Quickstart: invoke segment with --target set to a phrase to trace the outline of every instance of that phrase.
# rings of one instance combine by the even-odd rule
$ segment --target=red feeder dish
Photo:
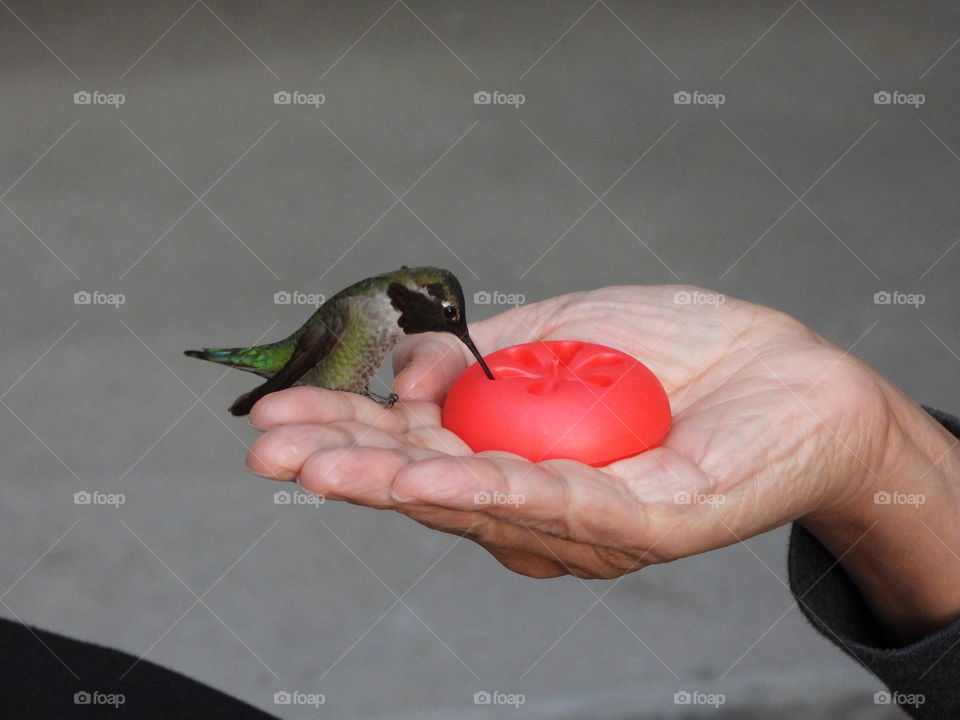
[[[491,381],[476,362],[464,371],[449,390],[442,412],[442,426],[461,437],[473,451],[498,450],[512,452],[535,462],[553,458],[568,458],[599,467],[659,446],[671,427],[671,413],[668,397],[655,375],[638,360],[620,351],[597,344],[575,341],[542,341],[514,346],[497,351],[484,358],[496,379]]]

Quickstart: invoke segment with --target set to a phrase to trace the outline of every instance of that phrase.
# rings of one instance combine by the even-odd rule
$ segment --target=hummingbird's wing
[[[239,397],[228,410],[235,416],[247,415],[257,401],[266,395],[292,386],[333,351],[339,345],[346,330],[346,322],[342,315],[334,315],[333,317],[321,319],[309,325],[299,340],[286,364],[269,379],[251,391]]]

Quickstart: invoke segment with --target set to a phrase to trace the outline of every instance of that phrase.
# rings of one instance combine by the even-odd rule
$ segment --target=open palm
[[[454,338],[434,334],[411,337],[394,354],[399,372],[393,386],[402,401],[388,411],[362,396],[313,388],[296,388],[266,396],[252,411],[251,422],[266,433],[251,447],[247,463],[255,473],[281,480],[298,479],[305,489],[332,498],[404,513],[430,527],[471,537],[512,570],[541,578],[569,573],[585,577],[615,577],[647,565],[717,548],[845,501],[860,491],[884,433],[883,397],[873,371],[786,314],[685,286],[612,287],[568,295],[511,310],[471,326],[471,333],[483,353],[523,342],[554,339],[582,340],[612,346],[640,359],[658,376],[670,397],[674,426],[661,447],[598,469],[568,459],[534,463],[505,452],[473,453],[461,440],[440,426],[440,405],[450,384],[473,360]],[[511,499],[509,504],[481,504],[491,497]]]

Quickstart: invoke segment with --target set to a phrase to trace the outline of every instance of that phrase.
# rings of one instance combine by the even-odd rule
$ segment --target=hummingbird
[[[369,390],[369,383],[387,354],[403,336],[427,332],[449,332],[459,338],[473,354],[489,379],[495,379],[469,335],[465,317],[465,303],[461,285],[453,273],[441,267],[402,267],[398,270],[360,280],[326,300],[301,327],[288,337],[277,342],[249,347],[213,348],[184,351],[186,355],[250,372],[268,380],[235,400],[228,410],[235,416],[247,415],[255,403],[267,394],[296,385],[308,385],[358,393],[390,407],[399,399],[395,393],[380,397]]]

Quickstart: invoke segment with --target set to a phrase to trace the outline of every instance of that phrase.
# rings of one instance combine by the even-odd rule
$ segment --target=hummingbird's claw
[[[366,394],[369,398],[382,405],[386,409],[392,408],[399,399],[398,394],[391,392],[388,396],[383,396],[373,393],[368,390]]]

